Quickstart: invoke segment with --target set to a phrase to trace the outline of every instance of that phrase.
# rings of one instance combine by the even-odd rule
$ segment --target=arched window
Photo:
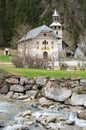
[[[46,49],[48,44],[48,43],[45,39],[42,43],[44,47],[44,49]]]
[[[61,26],[58,26],[59,31],[61,28]]]
[[[44,33],[44,37],[45,36],[48,34]]]
[[[57,29],[56,25],[55,27],[54,25],[54,29]]]

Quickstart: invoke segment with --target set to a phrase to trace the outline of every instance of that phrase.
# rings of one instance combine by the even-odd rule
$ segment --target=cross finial
[[[59,16],[56,9],[55,8],[53,16]]]

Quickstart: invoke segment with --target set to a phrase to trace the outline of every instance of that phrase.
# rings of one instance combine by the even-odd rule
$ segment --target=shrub
[[[24,57],[25,56],[20,56],[17,54],[13,56],[12,61],[13,65],[20,68],[25,68],[23,67],[31,68],[32,67],[33,68],[34,61],[33,58],[32,59],[29,55]]]
[[[77,89],[77,94],[83,94],[83,90],[80,88]]]
[[[62,70],[66,70],[68,67],[69,66],[65,63],[62,63],[60,66],[61,71]]]
[[[85,67],[83,66],[79,68],[81,69],[79,70],[84,71],[85,69]]]
[[[17,55],[19,54],[17,54],[13,56],[12,61],[13,65],[19,68],[20,68],[24,67],[22,58],[19,56]]]
[[[37,57],[33,57],[28,54],[26,57],[26,66],[29,68],[43,68],[43,60]]]
[[[14,57],[13,55],[12,61],[13,65],[20,68],[24,67],[31,68],[42,68],[46,69],[47,67],[47,61],[44,61],[44,60],[37,57],[33,57],[28,54],[28,55],[24,57],[20,57],[17,53]]]

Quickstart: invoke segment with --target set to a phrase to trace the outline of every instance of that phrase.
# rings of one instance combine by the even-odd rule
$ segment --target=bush
[[[60,66],[61,71],[62,70],[66,70],[68,67],[69,66],[65,63],[62,63]]]
[[[20,58],[20,55],[19,57],[17,53],[14,57],[13,55],[12,61],[13,65],[19,68],[23,68],[24,67],[23,63],[23,59]]]
[[[32,57],[28,54],[26,57],[22,57],[22,59],[19,55],[15,55],[12,60],[13,65],[20,68],[24,67],[31,68],[42,68],[46,69],[47,67],[47,61],[44,61],[44,60],[37,57]]]
[[[85,69],[85,67],[83,66],[79,68],[81,69],[79,70],[84,71]]]
[[[77,89],[77,94],[83,94],[83,90],[80,88]]]
[[[28,54],[26,57],[26,66],[29,68],[43,68],[43,60],[37,57],[32,57]]]

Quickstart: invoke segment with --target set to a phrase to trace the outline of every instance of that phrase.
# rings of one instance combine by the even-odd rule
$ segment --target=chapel
[[[56,60],[58,60],[59,53],[62,51],[62,26],[60,22],[59,24],[59,16],[55,8],[52,20],[52,24],[51,22],[50,26],[45,25],[45,24],[41,26],[35,28],[31,30],[21,38],[18,42],[19,42],[18,47],[18,51],[20,56],[25,56],[29,54],[31,56],[35,58],[37,57],[38,58],[45,59],[45,60],[49,58],[53,58],[52,57]]]

